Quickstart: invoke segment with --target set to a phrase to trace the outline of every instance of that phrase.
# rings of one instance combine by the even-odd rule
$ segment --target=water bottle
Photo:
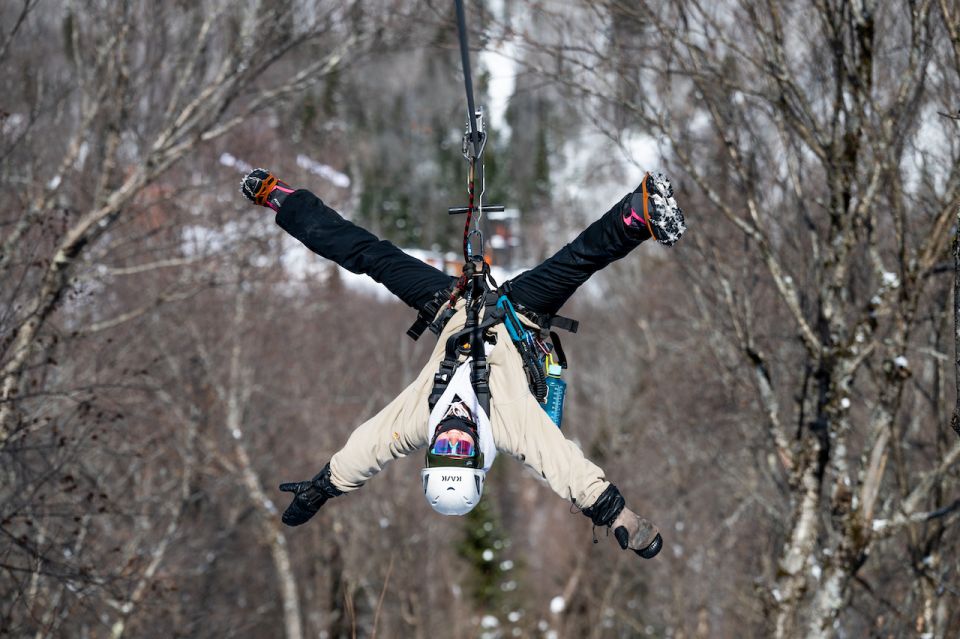
[[[563,405],[566,389],[566,382],[561,378],[562,368],[559,364],[548,361],[547,368],[547,377],[546,381],[547,393],[544,403],[544,410],[555,424],[560,428],[561,426]]]

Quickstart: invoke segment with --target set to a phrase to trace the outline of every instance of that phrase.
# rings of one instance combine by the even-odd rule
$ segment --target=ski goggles
[[[475,455],[476,447],[472,437],[467,434],[451,437],[451,433],[463,432],[461,431],[447,431],[440,434],[435,441],[430,451],[433,455],[467,457],[471,457]]]

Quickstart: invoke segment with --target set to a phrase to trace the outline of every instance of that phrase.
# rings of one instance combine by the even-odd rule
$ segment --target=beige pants
[[[565,438],[529,391],[521,359],[504,326],[496,325],[497,343],[489,356],[491,400],[491,425],[497,451],[513,456],[543,478],[556,493],[582,508],[591,506],[609,484],[600,468],[588,460],[577,445]],[[433,384],[433,378],[443,358],[447,336],[463,328],[465,317],[461,301],[458,311],[447,324],[428,362],[416,379],[387,406],[353,432],[345,445],[331,459],[331,478],[334,485],[345,493],[359,488],[390,461],[427,447],[430,439],[427,424],[429,413],[428,400]]]

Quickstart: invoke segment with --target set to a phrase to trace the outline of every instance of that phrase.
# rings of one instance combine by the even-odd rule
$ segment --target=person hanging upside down
[[[649,559],[660,551],[663,541],[656,526],[627,508],[619,490],[554,423],[531,392],[522,359],[502,321],[490,328],[486,345],[489,386],[489,411],[485,411],[472,386],[468,366],[458,366],[439,397],[433,396],[438,369],[445,362],[447,338],[465,327],[465,300],[461,297],[447,313],[449,318],[425,367],[414,381],[378,413],[355,429],[344,445],[312,480],[282,484],[279,490],[293,493],[293,500],[282,516],[282,522],[293,527],[305,523],[330,499],[358,489],[389,462],[426,448],[426,466],[421,473],[425,496],[432,507],[442,514],[463,515],[470,511],[481,497],[484,477],[498,451],[511,455],[543,478],[558,495],[569,500],[597,526],[610,526],[619,545]],[[272,209],[280,226],[314,252],[355,273],[370,276],[428,319],[444,313],[437,300],[446,300],[458,281],[345,219],[307,189],[294,189],[269,172],[258,168],[242,179],[241,192],[253,203]],[[664,245],[674,245],[686,228],[667,178],[647,173],[640,185],[550,258],[512,279],[506,291],[518,311],[531,317],[552,318],[578,287],[597,271],[622,258],[651,236]]]

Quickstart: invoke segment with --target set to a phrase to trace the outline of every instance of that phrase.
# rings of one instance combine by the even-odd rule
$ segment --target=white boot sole
[[[668,179],[663,174],[650,174],[647,180],[648,202],[648,212],[654,237],[660,243],[666,246],[672,246],[681,238],[686,229],[685,221],[682,210],[677,204],[673,196],[673,189]]]

